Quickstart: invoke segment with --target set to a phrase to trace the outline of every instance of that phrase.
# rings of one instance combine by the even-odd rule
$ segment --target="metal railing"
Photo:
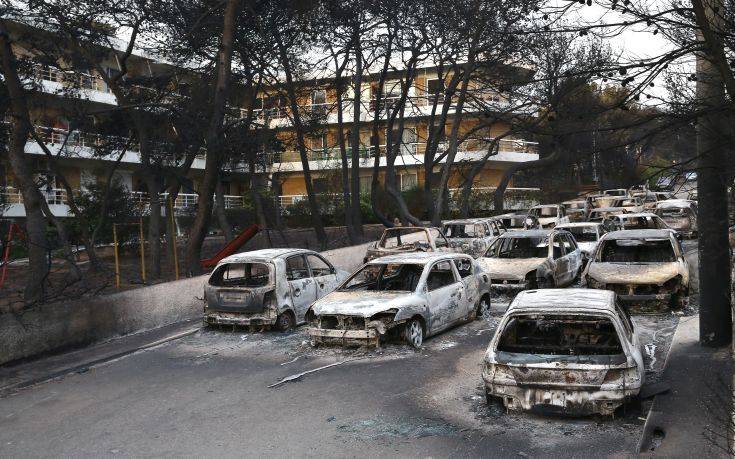
[[[505,204],[510,208],[526,208],[536,205],[538,200],[539,188],[521,187],[507,187],[505,194]],[[288,195],[280,195],[275,198],[277,205],[282,209],[300,202],[307,200],[307,194],[292,194]],[[488,197],[491,199],[496,187],[473,187],[471,191],[471,197],[475,198],[482,197]],[[338,193],[317,193],[316,196],[323,201],[335,202],[342,199],[342,195]],[[462,189],[458,188],[448,188],[450,199],[455,200],[459,199]]]
[[[48,189],[43,188],[38,189],[50,205],[64,205],[68,204],[68,197],[65,189],[57,188]],[[192,193],[179,193],[174,203],[174,208],[178,210],[191,209],[196,207],[198,200],[198,194]],[[12,187],[0,188],[3,196],[4,205],[23,204],[23,196],[19,189]],[[132,202],[136,207],[144,209],[149,206],[151,201],[150,196],[147,192],[137,191],[130,192]],[[225,208],[229,209],[240,208],[244,207],[245,201],[243,196],[231,195],[225,195]],[[162,207],[168,207],[168,192],[159,194]],[[75,195],[82,192],[79,190],[75,190]]]
[[[129,140],[122,137],[92,133],[88,133],[76,131],[70,131],[62,129],[35,125],[34,129],[43,142],[53,146],[62,145],[70,147],[94,148],[104,146],[118,145],[122,148]],[[138,151],[139,147],[137,143],[133,142],[128,147],[128,151]]]
[[[46,200],[49,205],[64,205],[68,203],[67,194],[65,189],[57,188],[40,188],[39,190]],[[23,204],[23,197],[20,190],[11,186],[2,188],[3,200],[5,205]]]
[[[538,143],[523,140],[501,139],[499,143],[499,151],[503,152],[524,153],[534,154],[538,152]],[[328,148],[326,149],[310,149],[307,153],[309,161],[338,161],[341,157],[340,148]],[[491,140],[481,139],[472,139],[462,142],[458,147],[458,152],[486,152],[491,145]],[[398,154],[412,156],[425,154],[426,148],[426,143],[420,142],[404,143],[398,146]],[[273,163],[301,162],[300,153],[294,150],[270,153]],[[364,159],[374,158],[373,148],[360,147],[360,157]],[[440,143],[437,149],[439,153],[447,150],[448,143]],[[379,151],[383,157],[386,153],[386,145],[378,145]],[[351,148],[347,147],[348,156],[351,156]]]
[[[68,71],[62,70],[49,66],[38,64],[35,67],[35,74],[38,79],[53,82],[62,83],[72,88],[87,89],[107,93],[111,92],[108,87],[103,78],[96,75],[80,72]]]

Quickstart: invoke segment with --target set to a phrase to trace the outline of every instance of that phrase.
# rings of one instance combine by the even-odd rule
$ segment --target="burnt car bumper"
[[[213,325],[232,325],[239,326],[262,325],[272,325],[276,323],[277,315],[274,313],[267,313],[269,312],[254,314],[225,312],[209,311],[205,311],[203,320],[206,324]]]
[[[310,336],[313,343],[318,344],[364,345],[379,345],[379,333],[375,328],[359,329],[351,329],[345,330],[314,327],[307,327],[306,331]]]
[[[630,399],[637,395],[639,388],[605,390],[604,388],[581,389],[561,387],[552,388],[527,386],[493,384],[486,381],[486,390],[487,394],[500,399],[508,410],[541,410],[547,412],[582,416],[595,414],[612,415],[616,409]]]

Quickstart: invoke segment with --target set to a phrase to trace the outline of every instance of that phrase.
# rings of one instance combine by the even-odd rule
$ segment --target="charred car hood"
[[[670,263],[642,264],[602,263],[591,263],[588,274],[597,281],[608,284],[662,284],[679,274],[678,265],[675,261]]]
[[[355,316],[370,317],[378,313],[386,311],[390,309],[399,309],[406,306],[413,305],[416,301],[413,293],[409,292],[380,292],[360,291],[348,292],[333,292],[315,302],[310,309],[317,315],[350,315]]]
[[[535,270],[546,261],[546,258],[512,259],[490,258],[480,258],[478,260],[484,271],[488,273],[492,279],[521,279],[525,278],[526,274]]]

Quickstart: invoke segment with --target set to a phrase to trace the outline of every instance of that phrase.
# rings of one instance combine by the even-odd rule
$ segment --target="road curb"
[[[41,376],[28,379],[0,387],[0,397],[3,397],[11,393],[24,388],[52,380],[68,374],[87,370],[91,367],[132,354],[139,351],[155,347],[168,342],[192,335],[200,330],[202,326],[200,326],[162,338],[155,341],[121,351],[113,353],[59,370]]]
[[[659,423],[659,413],[656,402],[660,395],[654,395],[651,406],[646,418],[641,436],[637,445],[637,454],[640,455],[653,443],[653,433]],[[676,343],[678,333],[679,333],[683,317],[680,317],[673,335],[671,343],[667,351],[663,367],[661,371],[662,379],[665,374],[665,372],[668,367],[670,357]]]

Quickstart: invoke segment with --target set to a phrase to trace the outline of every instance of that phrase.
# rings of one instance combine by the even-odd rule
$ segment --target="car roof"
[[[571,200],[567,200],[562,202],[561,204],[581,203],[586,203],[586,199],[573,199]]]
[[[306,249],[290,248],[271,248],[269,249],[264,249],[239,253],[231,255],[220,261],[220,263],[233,263],[242,262],[253,259],[264,260],[268,260],[297,254],[308,253],[315,253],[314,251]]]
[[[608,290],[596,289],[568,288],[566,289],[546,289],[521,291],[513,300],[506,313],[515,312],[522,312],[526,310],[538,311],[540,309],[546,309],[552,312],[562,308],[565,312],[571,310],[578,312],[607,311],[615,313],[615,293]]]
[[[394,263],[417,264],[426,264],[441,260],[452,259],[459,257],[468,258],[472,258],[468,255],[459,253],[429,252],[411,252],[409,253],[397,254],[380,257],[369,261],[368,264],[381,264]]]
[[[683,208],[692,207],[693,201],[686,199],[668,199],[670,200],[665,200],[657,202],[657,208]]]
[[[554,231],[551,229],[535,229],[531,230],[523,230],[503,233],[500,238],[512,238],[541,237],[545,237],[551,234]]]
[[[473,223],[483,223],[483,222],[488,219],[478,218],[469,218],[465,219],[459,219],[447,220],[443,222],[444,225],[451,224]]]
[[[655,214],[651,212],[641,212],[637,213],[629,213],[617,215],[617,217],[624,218],[646,217],[656,217],[656,214]]]
[[[532,207],[532,209],[539,208],[545,208],[556,207],[559,205],[557,204],[540,204],[542,205],[537,205]]]
[[[601,208],[596,208],[592,209],[592,212],[602,212],[621,211],[626,209],[623,207],[599,207]]]
[[[597,222],[569,222],[571,223],[566,223],[557,225],[555,228],[558,229],[570,228],[581,227],[587,227],[592,226],[601,227],[602,225],[601,223]]]
[[[625,230],[609,232],[602,237],[607,240],[611,239],[615,240],[634,239],[670,239],[672,232],[670,229],[641,229],[637,230]]]

